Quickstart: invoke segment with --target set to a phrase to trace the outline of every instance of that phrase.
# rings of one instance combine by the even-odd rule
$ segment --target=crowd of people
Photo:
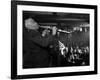
[[[74,47],[63,47],[62,50],[60,49],[62,57],[64,58],[62,59],[66,62],[62,65],[69,66],[74,65],[72,66],[79,65],[80,66],[85,65],[89,65],[89,53],[90,51],[88,46],[84,47],[81,47],[78,46]]]

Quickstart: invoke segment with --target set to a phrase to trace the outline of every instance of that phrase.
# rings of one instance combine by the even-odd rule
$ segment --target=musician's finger
[[[54,27],[52,29],[52,34],[55,35],[56,35],[57,29],[58,28]]]

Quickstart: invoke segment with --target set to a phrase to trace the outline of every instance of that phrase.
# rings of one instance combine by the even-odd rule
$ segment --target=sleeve
[[[47,47],[54,39],[54,36],[50,35],[47,37],[43,37],[40,35],[36,35],[32,37],[31,36],[31,41],[43,47]]]

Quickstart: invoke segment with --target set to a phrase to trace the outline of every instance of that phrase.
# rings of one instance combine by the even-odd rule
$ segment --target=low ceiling
[[[68,23],[72,22],[70,23],[75,22],[89,22],[89,14],[85,14],[73,13],[65,13],[51,12],[46,12],[32,11],[23,11],[24,18],[31,17],[35,18],[37,22],[38,21],[40,23],[49,23],[47,22],[51,23],[49,22],[54,23],[62,23],[60,22],[65,23],[67,22]]]

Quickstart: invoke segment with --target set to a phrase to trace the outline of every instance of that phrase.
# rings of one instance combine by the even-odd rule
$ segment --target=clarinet
[[[59,29],[56,30],[59,32],[67,33],[68,34],[73,32],[74,31],[70,31],[70,32],[65,30]],[[50,29],[51,31],[52,27],[48,26],[38,26],[45,29]]]

